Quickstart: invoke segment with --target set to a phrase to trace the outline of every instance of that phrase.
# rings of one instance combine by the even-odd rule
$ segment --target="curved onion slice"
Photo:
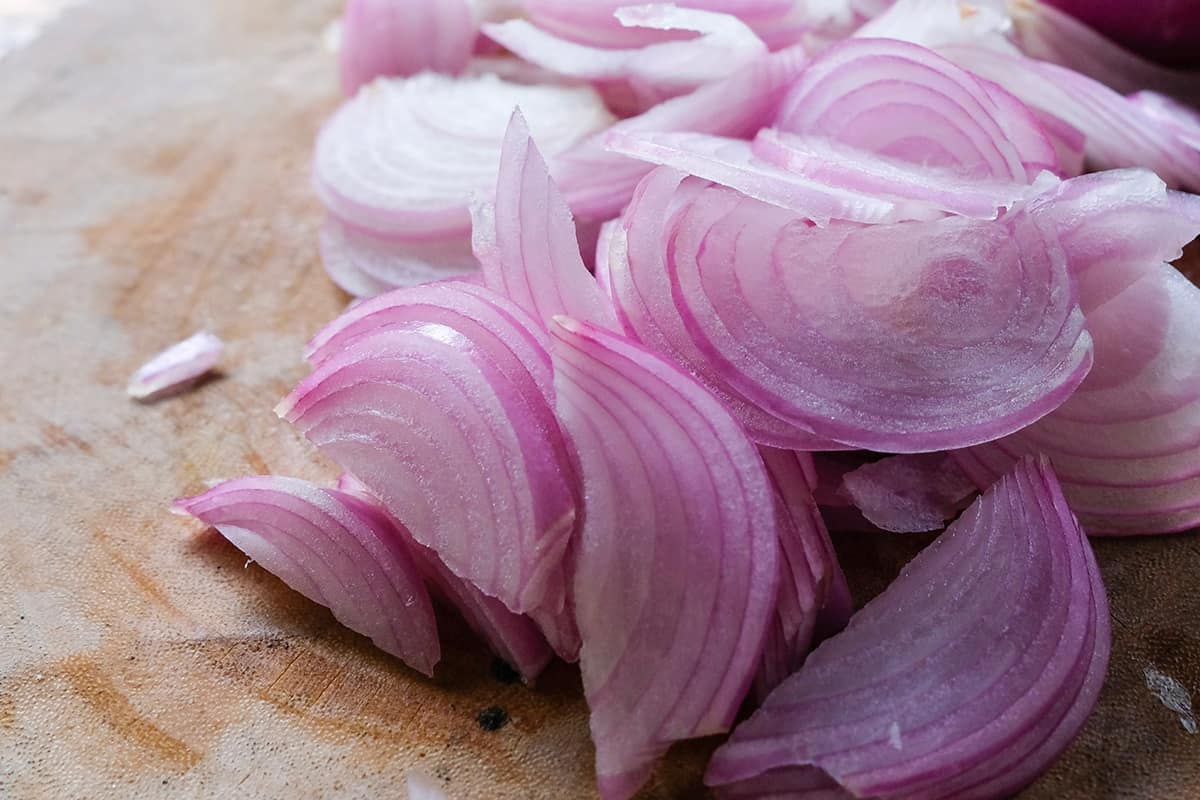
[[[770,482],[757,451],[728,412],[700,384],[639,344],[561,316],[552,331],[559,415],[579,453],[586,503],[577,556],[574,596],[583,643],[580,658],[601,794],[607,800],[630,797],[650,774],[655,760],[675,741],[727,730],[754,676],[778,588],[777,528]]]
[[[706,85],[689,94],[666,101],[637,116],[617,122],[610,130],[614,134],[678,131],[688,131],[736,137],[749,137],[770,120],[786,88],[801,71],[808,58],[802,49],[795,47],[762,58],[727,78]],[[603,133],[592,137],[556,157],[549,153],[551,172],[573,212],[584,219],[604,220],[617,216],[629,201],[637,184],[653,167],[644,162],[608,151]]]
[[[550,661],[554,654],[535,623],[526,616],[515,614],[497,600],[482,593],[471,583],[460,578],[450,571],[434,551],[418,543],[402,526],[396,525],[417,568],[445,602],[458,611],[472,629],[485,640],[492,652],[516,669],[526,683],[531,683]],[[367,487],[347,472],[338,479],[338,489],[374,504],[378,503]]]
[[[867,520],[883,530],[906,533],[938,530],[968,505],[976,490],[976,485],[957,465],[954,459],[946,453],[929,453],[893,456],[861,466],[845,475],[842,480],[846,493]]]
[[[1082,132],[1086,138],[1085,151],[1088,164],[1094,168],[1145,167],[1155,170],[1169,185],[1200,190],[1200,152],[1195,143],[1180,137],[1172,127],[1163,125],[1138,105],[1099,82],[1072,70],[1052,64],[971,47],[944,47],[941,52],[960,65],[1001,85],[1028,105]]]
[[[852,605],[848,587],[814,498],[808,472],[816,471],[809,454],[768,448],[759,448],[775,489],[779,530],[780,582],[776,609],[769,628],[755,684],[756,693],[760,699],[801,666],[813,643],[840,631],[851,617]]]
[[[767,162],[823,184],[840,186],[887,198],[900,203],[924,203],[938,210],[979,219],[996,219],[1001,209],[1011,208],[1030,194],[1030,188],[1023,183],[959,177],[953,170],[927,167],[857,149],[823,137],[800,136],[765,128],[751,144],[754,155]]]
[[[775,127],[790,133],[821,136],[874,153],[927,166],[946,168],[966,178],[987,178],[1024,183],[1032,180],[1043,170],[1058,167],[1054,150],[1033,114],[1013,98],[993,89],[950,61],[917,44],[889,39],[855,38],[831,47],[811,63],[784,100]]]
[[[703,84],[725,77],[766,53],[766,45],[736,16],[657,3],[638,6],[621,7],[616,12],[617,21],[626,26],[699,33],[696,38],[650,44],[642,48],[610,49],[590,46],[563,39],[524,20],[513,20],[483,27],[486,35],[527,61],[562,75],[603,84],[616,82],[628,88],[634,99],[634,106],[643,109],[670,97],[691,91]]]
[[[460,72],[470,58],[480,26],[466,0],[348,0],[342,19],[339,61],[343,93],[350,97],[362,86],[378,77],[411,75],[426,70],[450,73]]]
[[[845,632],[825,642],[714,755],[706,779],[722,796],[1006,798],[1037,777],[1072,740],[1097,701],[1111,646],[1105,591],[1092,552],[1045,461],[1025,460],[992,487],[931,546],[916,557],[886,591],[855,615]]]
[[[215,335],[206,331],[201,331],[159,353],[140,367],[131,378],[127,386],[127,395],[139,400],[152,400],[193,384],[217,365],[224,350],[224,343]]]
[[[574,522],[576,502],[566,447],[542,383],[530,371],[547,369],[547,364],[525,361],[531,321],[517,308],[484,288],[446,283],[395,292],[355,306],[317,348],[317,367],[276,409],[339,465],[356,475],[420,543],[435,550],[450,569],[514,611],[556,613],[564,609],[566,577],[560,566]]]
[[[428,676],[441,656],[435,621],[428,593],[405,545],[403,534],[386,514],[353,495],[292,478],[255,476],[224,482],[199,496],[177,499],[172,510],[191,515],[213,527],[248,556],[307,598],[330,609],[341,624],[370,638],[381,649]]]
[[[778,431],[763,427],[765,413],[801,432],[887,453],[943,450],[957,441],[986,442],[1024,427],[1060,405],[1080,383],[1091,365],[1091,347],[1062,253],[1026,213],[991,222],[952,217],[929,222],[893,225],[813,227],[795,216],[727,189],[669,176],[650,184],[627,216],[628,244],[625,260],[612,258],[610,279],[624,320],[647,344],[674,357],[724,395],[742,399],[733,409],[755,437],[768,444]],[[757,407],[759,415],[742,415],[745,406]]]
[[[968,4],[955,0],[895,0],[887,9],[864,24],[853,33],[856,38],[878,38],[902,40],[933,48],[949,44],[978,44],[1016,53],[1014,46],[1006,38],[1013,25],[1007,9],[997,0],[986,0],[981,4]]]
[[[571,213],[555,185],[518,109],[514,112],[504,139],[494,204],[479,203],[473,207],[473,248],[483,268],[485,284],[508,298],[548,326],[552,317],[562,314],[613,329],[616,323],[612,307],[583,263]]]
[[[473,191],[494,185],[504,131],[514,106],[520,105],[546,154],[557,154],[614,121],[595,92],[586,87],[534,86],[506,82],[491,76],[456,78],[425,72],[412,78],[375,81],[343,105],[321,131],[316,146],[314,174],[318,194],[329,210],[345,222],[370,231],[415,241],[469,234],[468,202]]]
[[[389,290],[458,276],[477,271],[478,267],[468,242],[461,237],[423,242],[409,242],[381,237],[342,222],[333,216],[328,216],[320,231],[320,248],[323,264],[331,279],[344,290],[357,297],[370,297]]]

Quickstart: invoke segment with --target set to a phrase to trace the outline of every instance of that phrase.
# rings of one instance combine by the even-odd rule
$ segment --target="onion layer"
[[[854,617],[846,631],[821,645],[798,672],[782,684],[714,756],[705,780],[724,797],[921,797],[1002,798],[1034,780],[1073,739],[1096,702],[1108,662],[1110,635],[1106,595],[1094,557],[1046,462],[1025,459],[984,494],[937,541],[913,560],[889,588]]]
[[[845,492],[867,520],[883,530],[906,533],[938,530],[967,505],[975,491],[975,484],[958,466],[950,455],[942,453],[893,456],[861,466],[845,475],[842,480]]]
[[[131,378],[127,386],[127,394],[138,400],[153,400],[194,383],[216,366],[224,350],[224,343],[215,335],[206,331],[201,331],[159,353],[140,367]]]
[[[602,797],[630,798],[649,775],[655,760],[675,741],[727,730],[754,676],[776,597],[778,533],[771,485],[758,453],[729,413],[700,384],[639,344],[564,317],[552,329],[559,414],[578,452],[586,502],[578,549],[574,593],[582,642],[580,659]]]
[[[432,607],[422,579],[404,543],[404,534],[386,514],[355,496],[292,478],[255,476],[225,482],[199,496],[177,500],[173,508],[211,525],[252,559],[309,599],[329,608],[342,624],[370,638],[376,645],[424,674],[430,675],[441,654]]]
[[[450,73],[460,72],[470,58],[479,27],[466,0],[348,0],[342,19],[339,59],[343,93],[351,97],[361,86],[381,76],[407,76],[426,70]]]
[[[330,215],[323,224],[320,234],[320,248],[323,264],[330,278],[344,290],[357,297],[370,297],[389,290],[459,276],[477,271],[478,267],[467,241],[460,236],[425,242],[410,242],[382,237],[346,224]]]

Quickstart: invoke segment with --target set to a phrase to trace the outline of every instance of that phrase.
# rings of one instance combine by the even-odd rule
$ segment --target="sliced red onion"
[[[611,304],[583,263],[572,215],[556,186],[519,110],[513,115],[506,133],[494,202],[477,204],[473,209],[473,247],[483,268],[485,283],[549,326],[552,316],[562,314],[610,328],[617,324]]]
[[[1030,194],[1030,188],[1023,183],[961,177],[949,169],[933,168],[857,149],[823,137],[799,136],[766,128],[758,134],[752,145],[754,155],[767,162],[822,184],[845,187],[903,204],[926,204],[936,210],[979,219],[996,219],[1001,209],[1009,209]]]
[[[1006,38],[1012,28],[1012,19],[1007,4],[999,0],[985,0],[981,3],[968,4],[957,0],[896,0],[886,9],[857,29],[853,35],[857,38],[878,38],[902,40],[933,48],[949,44],[963,44],[982,45],[1008,52],[1016,52],[1016,47]]]
[[[370,297],[395,288],[400,288],[462,275],[477,271],[478,267],[468,242],[461,236],[425,242],[410,242],[379,236],[344,223],[330,215],[323,224],[320,234],[321,257],[327,273],[342,289],[357,297]]]
[[[888,39],[855,38],[831,47],[814,60],[789,92],[781,108],[776,127],[787,132],[825,137],[863,150],[926,166],[947,168],[966,178],[987,178],[1024,183],[1057,166],[1054,149],[1031,112],[1010,97],[997,93],[973,75],[918,44]]]
[[[714,755],[705,780],[723,797],[874,798],[924,797],[1003,798],[1033,781],[1070,743],[1095,705],[1108,663],[1110,631],[1104,585],[1090,548],[1045,461],[1024,460],[987,492],[933,544],[914,559],[888,589],[856,615],[845,632],[825,642]]]
[[[755,201],[729,189],[657,172],[648,179],[626,217],[628,246],[622,260],[611,253],[610,277],[623,321],[647,344],[677,359],[724,396],[739,400],[731,406],[756,439],[769,444],[787,434],[763,424],[765,414],[797,432],[883,452],[921,452],[949,448],[957,441],[989,441],[1026,426],[1060,405],[1082,381],[1091,364],[1091,346],[1062,252],[1026,213],[993,222],[951,217],[929,222],[890,225],[813,227],[795,214]]]
[[[479,24],[466,0],[348,0],[342,19],[339,59],[343,92],[350,97],[362,86],[381,76],[407,76],[426,70],[449,73],[460,72],[470,58],[479,29]]]
[[[966,68],[1003,86],[1028,105],[1082,132],[1086,138],[1085,151],[1088,164],[1091,168],[1144,167],[1154,170],[1171,186],[1200,190],[1200,151],[1193,142],[1180,137],[1172,126],[1161,124],[1155,116],[1101,83],[1067,68],[1027,58],[997,53],[981,48],[956,46],[941,49],[945,55]]]
[[[201,331],[159,353],[140,367],[131,378],[127,386],[128,395],[139,400],[152,400],[187,387],[192,384],[216,366],[223,352],[224,344],[217,336],[206,331]]]
[[[638,116],[623,120],[609,129],[614,135],[652,132],[689,131],[736,137],[749,137],[770,120],[785,89],[801,71],[807,58],[802,49],[797,47],[766,56],[727,78],[704,86],[689,94],[666,101]],[[617,216],[629,201],[637,184],[652,168],[645,162],[624,157],[607,149],[604,134],[598,134],[556,157],[550,154],[550,167],[557,183],[575,214],[586,219],[603,220]]]
[[[535,623],[527,617],[513,613],[499,601],[484,594],[472,584],[456,576],[432,550],[421,545],[401,526],[397,525],[416,567],[443,600],[460,613],[467,623],[488,645],[492,652],[516,669],[526,683],[532,683],[553,657],[553,653]],[[338,490],[358,496],[371,503],[377,503],[369,489],[348,472],[339,477]]]
[[[1140,91],[1128,96],[1128,100],[1147,116],[1173,133],[1185,144],[1200,151],[1200,112],[1195,107],[1187,106],[1177,102],[1171,98],[1152,91]]]
[[[343,221],[369,231],[413,242],[469,235],[468,202],[473,191],[494,185],[504,131],[514,106],[521,106],[544,151],[553,156],[613,122],[598,96],[586,87],[536,86],[509,83],[491,76],[456,78],[425,72],[412,78],[376,81],[345,104],[323,128],[317,142],[314,167],[316,189],[328,209]]]
[[[199,496],[177,500],[173,508],[211,525],[253,560],[309,599],[330,609],[341,624],[368,637],[380,648],[429,676],[441,654],[429,595],[404,543],[405,535],[385,513],[351,494],[284,477],[253,476],[224,482]]]
[[[616,83],[626,87],[637,110],[643,110],[665,99],[689,92],[706,83],[728,76],[766,53],[766,47],[750,28],[735,16],[702,10],[681,8],[665,2],[645,5],[620,7],[615,13],[617,20],[624,26],[699,33],[696,38],[656,43],[637,48],[609,49],[581,44],[559,37],[524,20],[515,20],[483,27],[486,35],[526,60],[559,74],[604,85]]]
[[[976,490],[975,482],[960,469],[953,457],[945,453],[929,453],[893,456],[864,465],[845,475],[843,481],[845,490],[854,504],[872,524],[886,531],[906,533],[939,530],[968,505]]]
[[[607,800],[630,798],[649,776],[656,760],[673,742],[727,730],[755,674],[778,586],[778,534],[770,480],[752,443],[722,405],[692,378],[642,346],[597,328],[561,316],[552,331],[559,415],[578,452],[586,502],[577,555],[574,597],[583,641],[580,658],[601,794]]]
[[[810,454],[767,448],[759,448],[775,488],[780,538],[780,583],[776,609],[769,628],[755,684],[756,694],[761,699],[802,665],[813,643],[840,631],[851,617],[852,605],[848,587],[814,498],[807,471],[815,471]]]
[[[568,452],[547,397],[544,374],[548,365],[527,337],[536,326],[520,309],[482,287],[444,283],[395,292],[355,306],[314,348],[315,370],[277,407],[279,413],[336,462],[359,478],[420,543],[433,549],[456,575],[472,582],[485,594],[496,597],[513,611],[557,614],[565,608],[566,579],[561,564],[575,520],[576,502]]]

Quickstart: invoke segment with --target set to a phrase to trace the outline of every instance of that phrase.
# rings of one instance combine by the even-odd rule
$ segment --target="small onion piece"
[[[553,657],[553,653],[535,623],[526,616],[514,614],[499,601],[482,593],[472,584],[456,576],[432,550],[421,545],[401,525],[395,527],[400,532],[416,566],[428,584],[435,588],[435,593],[460,614],[468,624],[488,645],[491,651],[515,669],[527,684],[532,683]],[[380,512],[386,514],[366,486],[348,473],[344,473],[338,480],[338,490],[356,496],[376,506]]]
[[[1024,183],[1034,180],[1041,171],[1058,167],[1054,148],[1030,110],[935,52],[914,43],[890,39],[854,38],[829,48],[811,63],[784,99],[776,125],[780,130],[803,135],[822,136],[859,149],[925,166],[949,169],[966,178],[986,178]]]
[[[468,242],[461,236],[425,242],[410,242],[382,237],[354,227],[329,215],[320,231],[320,250],[323,264],[330,278],[345,291],[357,297],[371,297],[396,288],[401,288],[476,272],[478,267]]]
[[[626,218],[628,242],[624,260],[611,257],[610,276],[622,319],[645,343],[670,355],[737,404],[731,406],[755,438],[768,445],[785,432],[764,425],[764,414],[804,435],[883,452],[924,452],[949,448],[959,441],[986,442],[1023,428],[1060,405],[1080,383],[1091,365],[1091,346],[1061,249],[1026,213],[988,222],[957,217],[892,225],[814,227],[801,218],[722,187],[667,174],[651,176]]]
[[[466,0],[348,0],[342,19],[339,59],[342,89],[347,96],[353,96],[360,87],[382,76],[408,76],[427,70],[448,73],[459,73],[470,59],[480,26]]]
[[[753,679],[776,598],[778,534],[771,483],[757,451],[728,411],[695,380],[637,343],[561,316],[552,331],[559,415],[578,452],[586,502],[577,555],[574,595],[582,643],[580,658],[601,796],[609,800],[630,798],[649,776],[655,761],[675,741],[727,731]]]
[[[201,331],[159,353],[139,368],[131,378],[127,386],[128,395],[139,400],[153,400],[192,385],[216,366],[224,350],[224,344],[218,337],[208,331]]]
[[[1026,458],[989,490],[933,544],[914,559],[888,589],[853,617],[845,632],[826,641],[714,755],[705,780],[724,798],[783,796],[799,798],[912,797],[1003,798],[1033,781],[1071,742],[1096,703],[1107,666],[1111,639],[1105,590],[1093,554],[1047,463]]]
[[[315,187],[327,208],[343,222],[396,239],[417,242],[469,235],[470,221],[468,205],[472,192],[494,185],[505,127],[514,107],[520,105],[545,153],[554,156],[614,121],[595,92],[586,87],[534,86],[506,82],[492,76],[455,78],[429,72],[408,78],[375,81],[343,105],[323,128],[318,138],[314,164]]]
[[[565,607],[566,578],[561,564],[574,523],[577,503],[568,452],[547,397],[545,349],[537,350],[538,328],[520,309],[482,287],[445,283],[395,292],[355,306],[316,345],[314,370],[276,409],[334,461],[359,478],[420,543],[433,549],[453,572],[518,613],[560,613]]]
[[[483,268],[484,284],[510,299],[548,327],[553,316],[562,314],[610,328],[616,325],[614,310],[583,263],[573,219],[518,109],[514,112],[505,136],[494,203],[478,203],[473,209],[473,248]]]
[[[953,457],[945,453],[928,453],[892,456],[857,468],[842,477],[845,492],[867,520],[883,530],[905,533],[939,530],[968,505],[976,490],[975,482],[960,469]]]
[[[312,601],[329,608],[341,624],[370,638],[376,646],[428,676],[441,656],[433,610],[424,583],[404,543],[404,534],[384,512],[353,495],[292,478],[254,476],[224,482],[197,497],[177,499],[172,510],[190,515],[214,527],[245,554]]]

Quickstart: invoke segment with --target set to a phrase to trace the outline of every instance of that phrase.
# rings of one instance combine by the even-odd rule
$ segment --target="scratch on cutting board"
[[[1185,687],[1176,679],[1162,672],[1152,664],[1145,667],[1143,671],[1147,687],[1156,695],[1163,705],[1178,715],[1181,725],[1190,734],[1196,734],[1198,730],[1197,723],[1194,717],[1191,696]]]

